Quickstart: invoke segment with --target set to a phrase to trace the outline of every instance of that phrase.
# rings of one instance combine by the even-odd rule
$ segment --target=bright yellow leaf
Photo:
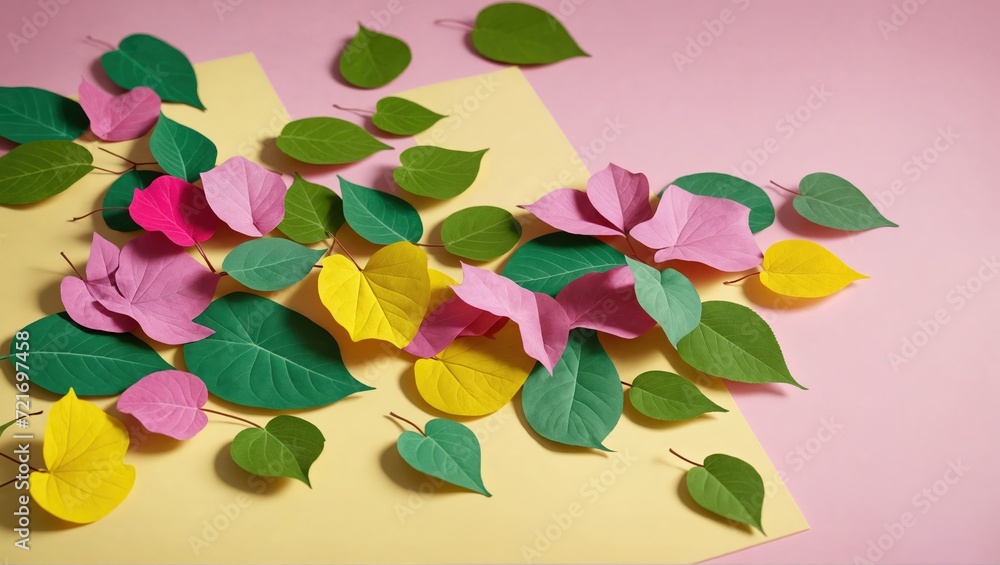
[[[804,240],[786,240],[774,244],[768,248],[764,255],[760,277],[761,283],[776,293],[788,296],[810,298],[827,296],[842,289],[853,281],[868,278],[850,268],[828,250],[816,243]]]
[[[426,314],[430,314],[446,301],[456,295],[450,286],[459,284],[448,275],[435,269],[428,269],[430,284],[430,299]]]
[[[507,404],[523,384],[536,362],[524,353],[518,329],[512,324],[508,324],[491,339],[486,337],[459,338],[435,358],[417,360],[414,369],[417,388],[421,396],[432,406],[446,413],[463,416],[478,416],[494,412]]]
[[[318,283],[320,298],[337,322],[346,329],[354,342],[369,339],[377,339],[390,342],[400,348],[405,347],[417,332],[430,300],[430,284],[426,253],[409,242],[399,242],[385,247],[374,253],[363,270],[359,271],[353,262],[343,255],[333,255],[324,260]]]
[[[43,448],[43,456],[47,470],[32,473],[30,479],[30,492],[35,501],[48,512],[64,520],[82,524],[94,522],[108,514],[124,500],[132,489],[135,479],[135,468],[122,462],[129,445],[129,435],[123,424],[103,411],[92,403],[78,399],[72,388],[66,395],[52,406],[47,419]]]

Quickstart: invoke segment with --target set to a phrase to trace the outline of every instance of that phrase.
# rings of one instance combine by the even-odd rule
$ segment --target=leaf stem
[[[3,452],[0,452],[0,456],[16,464],[20,465],[21,462],[14,458]],[[40,472],[40,469],[37,468],[30,465],[27,465],[29,469],[36,472]]]
[[[60,254],[70,266],[79,278],[85,281],[87,280],[80,272],[70,260],[64,252],[60,252]]]
[[[111,174],[120,175],[130,171],[134,169],[134,167],[129,167],[128,169],[121,171],[115,171],[92,165],[92,169],[97,170]]]
[[[443,248],[447,246],[443,243],[420,243],[418,242],[414,244],[421,247],[434,248]]]
[[[390,416],[397,419],[407,423],[414,427],[420,434],[426,437],[426,433],[416,424],[412,421],[398,415],[393,412],[390,412],[389,415]]]
[[[200,242],[195,242],[195,246],[197,250],[200,254],[208,267],[213,273],[217,272],[216,270],[208,258],[201,245]]]
[[[754,272],[733,280],[723,282],[724,285],[731,285],[753,276],[760,275],[760,272]]]
[[[238,416],[202,407],[200,410],[207,413],[210,413],[226,417],[240,421],[250,425],[259,429],[264,429],[263,427],[256,423]]]
[[[10,358],[13,355],[10,354],[6,355],[0,356],[0,361],[6,360]]]
[[[635,386],[633,384],[622,380],[621,383],[621,384],[631,388],[631,387]]]
[[[103,151],[128,163],[132,165],[132,169],[134,169],[138,166],[143,165],[155,165],[159,163],[155,162],[135,162],[128,158],[113,152],[103,147],[98,147],[99,150]]]
[[[353,113],[361,117],[369,117],[373,116],[375,112],[365,109],[345,107],[337,104],[332,104],[333,107],[341,110]]]
[[[670,447],[669,452],[681,459],[692,465],[700,467],[702,467],[705,465],[700,464],[689,459],[681,455],[675,451],[671,448]]]
[[[437,25],[440,25],[446,27],[451,27],[458,26],[464,29],[471,30],[475,28],[475,26],[473,23],[466,21],[448,18],[438,19],[433,22]]]
[[[783,186],[779,184],[772,180],[768,181],[774,186],[780,189],[790,193],[798,196],[802,194],[801,193],[795,190],[790,189]]]
[[[68,221],[74,222],[83,219],[92,215],[96,213],[105,211],[110,210],[128,210],[128,207],[120,206],[115,206],[113,207],[102,207],[87,213],[81,216],[72,218]]]
[[[7,481],[2,484],[0,484],[0,488],[2,488],[13,483],[18,479],[16,477]]]
[[[327,232],[332,239],[334,245],[339,245],[344,254],[349,258],[359,271],[363,270],[362,269],[359,264],[352,255],[337,238],[333,233]],[[331,250],[333,249],[333,245],[331,245]]]
[[[118,48],[105,41],[98,39],[94,38],[93,36],[87,35],[86,40],[91,44],[109,49],[113,51]]]

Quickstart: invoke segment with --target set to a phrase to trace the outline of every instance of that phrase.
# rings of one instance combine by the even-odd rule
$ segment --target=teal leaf
[[[323,451],[325,439],[321,431],[313,424],[303,419],[288,415],[279,415],[272,419],[262,428],[255,427],[242,430],[234,439],[230,448],[231,457],[236,464],[249,473],[266,477],[285,477],[299,480],[311,487],[308,473],[311,466]]]
[[[81,106],[78,102],[46,90],[30,87],[0,87],[0,136],[19,144],[48,140],[60,140],[71,141],[79,137],[89,126],[89,120]]]
[[[376,104],[376,110],[371,119],[373,124],[381,130],[394,135],[412,136],[425,131],[445,116],[434,112],[418,104],[399,97],[387,97],[379,100]]]
[[[386,85],[400,75],[411,62],[412,54],[406,43],[397,38],[368,29],[359,24],[358,32],[340,55],[339,70],[343,78],[352,85],[363,88],[376,88]]]
[[[92,170],[93,155],[85,148],[71,141],[51,140],[32,142],[17,146],[0,158],[0,204],[11,205],[27,204],[37,202],[63,192]]]
[[[582,275],[593,272],[603,272],[626,264],[624,256],[614,248],[592,237],[558,232],[539,237],[527,242],[515,251],[501,273],[525,288],[554,296],[568,284]]]
[[[665,421],[680,421],[692,419],[708,412],[729,412],[707,398],[698,387],[679,375],[663,371],[648,371],[636,377],[628,391],[628,398],[637,411],[650,418]]]
[[[521,226],[511,213],[501,208],[490,206],[476,206],[457,211],[446,218],[442,224],[441,237],[447,251],[457,256],[478,261],[492,260],[506,253],[516,245],[522,233]]]
[[[157,171],[133,169],[122,174],[110,186],[102,202],[102,215],[107,226],[117,231],[128,232],[140,230],[140,226],[134,222],[127,209],[132,201],[135,189],[145,189],[157,178],[165,174]]]
[[[153,36],[142,34],[135,34],[125,38],[120,42],[117,50],[105,53],[101,58],[102,65],[109,78],[116,84],[127,90],[142,86],[150,88],[156,92],[162,100],[183,103],[202,110],[206,109],[199,98],[197,87],[197,80],[193,66],[184,54],[176,48]]]
[[[336,234],[345,221],[342,200],[336,193],[324,186],[307,181],[297,174],[285,197],[285,214],[281,223],[277,226],[279,230],[292,240],[304,244],[316,243],[328,238],[328,233]]]
[[[523,65],[554,63],[569,58],[589,55],[580,48],[558,19],[542,9],[526,4],[514,2],[502,2],[484,8],[478,15],[470,37],[477,52],[488,59],[504,63]]]
[[[417,471],[455,485],[488,496],[492,496],[485,488],[481,475],[481,448],[475,433],[462,424],[446,419],[432,419],[425,425],[425,435],[412,431],[404,431],[397,440],[397,449],[403,459]]]
[[[702,467],[694,467],[686,473],[686,486],[693,499],[702,507],[725,518],[741,523],[750,525],[764,533],[761,524],[762,507],[765,496],[765,491],[762,479],[757,471],[749,464],[737,458],[721,453],[707,456]]]
[[[323,249],[315,250],[281,238],[259,238],[247,241],[239,245],[228,254],[223,263],[222,267],[233,279],[251,289],[261,291],[275,291],[289,287],[305,278],[325,252]]]
[[[351,163],[361,160],[379,151],[393,148],[376,139],[360,126],[340,119],[328,117],[315,117],[292,121],[285,125],[276,141],[277,147],[288,156],[306,163],[324,165],[333,165]]]
[[[449,199],[462,193],[474,183],[479,173],[481,160],[488,149],[471,152],[459,151],[430,146],[415,146],[403,151],[400,156],[401,166],[393,170],[393,178],[400,187],[413,194],[436,199]]]
[[[860,231],[882,227],[898,227],[898,225],[885,218],[862,192],[850,182],[838,176],[827,173],[813,173],[804,177],[800,183],[799,189],[800,195],[793,198],[793,206],[798,213],[811,222],[822,226],[845,231]]]
[[[417,242],[423,236],[423,227],[421,219],[415,208],[403,199],[387,193],[360,186],[338,177],[344,204],[344,214],[348,225],[359,235],[370,242],[379,245],[387,245],[401,241]]]
[[[161,113],[150,139],[150,150],[155,160],[166,173],[193,183],[199,179],[201,174],[215,167],[218,151],[213,142],[197,131],[170,119]]]
[[[724,198],[738,202],[750,208],[749,224],[752,232],[756,233],[773,224],[775,217],[775,210],[769,197],[760,187],[743,179],[728,174],[708,172],[689,175],[678,178],[672,184],[694,194],[705,196]]]
[[[675,348],[681,338],[687,335],[697,327],[702,315],[702,303],[695,287],[684,275],[673,269],[658,270],[648,265],[630,258],[625,258],[635,278],[635,292],[640,305],[661,327]]]

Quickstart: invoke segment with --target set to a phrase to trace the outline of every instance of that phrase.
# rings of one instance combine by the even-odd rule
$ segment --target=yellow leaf
[[[30,478],[30,494],[41,507],[58,518],[80,524],[91,523],[107,515],[125,499],[133,487],[135,479],[135,468],[122,462],[129,445],[129,435],[123,424],[91,403],[77,398],[73,388],[51,407],[46,424],[43,448],[43,456],[47,471],[33,472]]]
[[[518,329],[512,324],[508,324],[491,339],[486,337],[459,338],[435,358],[417,360],[414,369],[417,388],[421,396],[432,406],[446,413],[463,416],[477,416],[492,413],[504,406],[522,386],[536,362],[524,353]]]
[[[442,304],[455,295],[451,287],[459,283],[448,275],[440,271],[431,268],[428,269],[430,285],[430,298],[428,307],[425,315],[429,314],[435,310]]]
[[[369,339],[377,339],[390,342],[400,348],[405,347],[417,332],[430,300],[430,285],[426,255],[422,250],[408,242],[400,242],[385,247],[374,253],[363,270],[359,271],[352,261],[342,255],[330,256],[324,260],[318,283],[320,298],[337,322],[346,329],[354,342]]]
[[[768,248],[764,255],[760,277],[761,283],[776,293],[788,296],[810,298],[827,296],[842,289],[853,281],[868,278],[850,268],[828,250],[818,244],[804,240],[786,240],[774,244]]]

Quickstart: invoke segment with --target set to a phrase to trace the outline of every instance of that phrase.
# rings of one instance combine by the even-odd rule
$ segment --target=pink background
[[[591,57],[524,71],[592,171],[612,162],[646,174],[657,188],[684,174],[712,170],[739,174],[763,186],[770,179],[793,187],[805,173],[829,170],[852,180],[902,226],[853,236],[814,227],[797,218],[785,194],[771,190],[779,221],[759,236],[762,247],[789,237],[807,237],[823,244],[856,269],[873,277],[826,301],[781,303],[752,284],[745,287],[780,339],[793,372],[810,392],[775,386],[733,386],[738,402],[811,524],[809,532],[725,557],[717,562],[817,563],[854,561],[856,556],[883,563],[992,562],[1000,561],[1000,498],[997,403],[1000,387],[992,346],[1000,313],[1000,277],[983,265],[996,258],[1000,241],[996,220],[1000,197],[996,180],[1000,39],[996,32],[1000,4],[985,1],[845,0],[817,2],[721,0],[698,2],[564,0],[536,2],[559,16]],[[0,12],[5,41],[0,50],[3,86],[31,85],[74,94],[81,74],[89,76],[101,50],[82,41],[87,34],[115,43],[129,33],[151,32],[178,46],[195,62],[254,51],[293,118],[332,114],[331,102],[369,108],[383,94],[499,68],[469,51],[463,30],[433,24],[436,18],[472,19],[484,2],[389,0],[334,2],[253,2],[237,0],[68,2],[16,54],[7,41],[40,9],[38,0],[4,0]],[[405,38],[415,54],[410,68],[387,88],[371,92],[348,88],[330,71],[341,46],[353,35],[358,19],[373,27],[380,18],[386,32]],[[680,67],[673,56],[700,39],[705,46]],[[894,369],[889,354],[912,357]],[[948,470],[950,461],[963,468],[961,476]],[[386,22],[389,6],[402,8]],[[727,23],[713,23],[728,8]],[[937,313],[945,323],[928,325]]]

